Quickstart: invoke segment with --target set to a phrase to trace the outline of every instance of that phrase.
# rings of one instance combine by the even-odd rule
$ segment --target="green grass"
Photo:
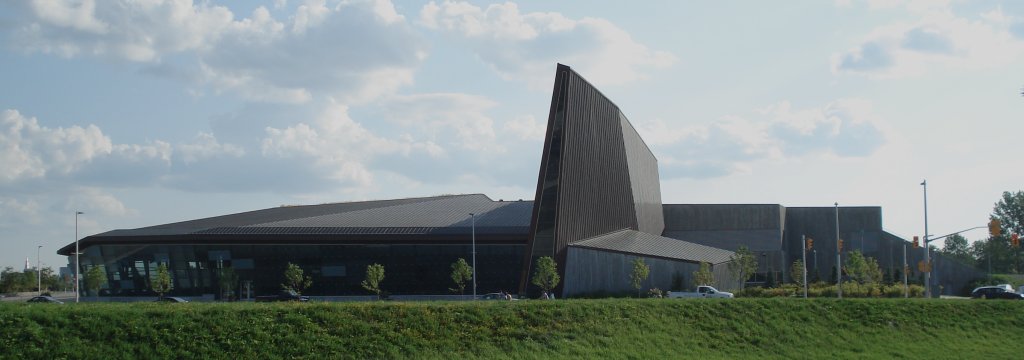
[[[231,303],[145,304],[0,304],[0,357],[13,358],[462,358],[956,358],[986,358],[1017,359],[1023,354],[1024,302],[998,301],[874,299],[782,299],[683,300],[679,299],[623,299],[496,302],[418,302],[275,304]]]

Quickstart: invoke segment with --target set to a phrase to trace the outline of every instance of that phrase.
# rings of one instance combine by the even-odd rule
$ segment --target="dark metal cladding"
[[[656,159],[616,105],[569,67],[559,64],[557,68],[545,142],[538,179],[534,211],[521,280],[521,292],[526,292],[535,260],[544,256],[552,256],[559,265],[559,273],[564,276],[567,245],[573,242],[623,229],[631,229],[660,235],[664,226]]]

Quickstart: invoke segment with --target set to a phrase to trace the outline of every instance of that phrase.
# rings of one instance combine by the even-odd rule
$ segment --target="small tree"
[[[222,298],[230,300],[234,297],[234,292],[237,287],[239,281],[239,277],[233,267],[229,267],[221,269],[219,277],[220,290]]]
[[[713,286],[715,282],[713,274],[710,267],[710,264],[706,262],[701,262],[698,270],[693,273],[693,280],[695,286],[703,286],[701,285]]]
[[[172,280],[166,264],[162,263],[157,267],[156,277],[152,284],[152,291],[156,292],[160,298],[161,298],[172,289]]]
[[[791,271],[790,273],[794,283],[801,287],[804,285],[804,266],[803,261],[798,259],[799,260],[794,261],[791,267]]]
[[[847,257],[846,271],[851,280],[861,284],[873,284],[882,282],[882,274],[877,262],[874,258],[866,257],[858,250],[850,251]]]
[[[284,273],[285,283],[280,285],[286,290],[291,290],[301,294],[302,291],[311,286],[312,282],[311,277],[305,276],[303,270],[297,265],[290,263],[288,263]]]
[[[381,291],[380,284],[385,276],[384,266],[377,263],[367,266],[366,276],[365,280],[361,282],[361,286],[365,289],[372,292],[377,295],[378,299],[381,299],[382,289]]]
[[[736,281],[740,283],[741,288],[744,287],[746,281],[757,269],[758,264],[756,258],[750,250],[745,246],[740,246],[734,254],[730,257],[730,261],[727,266],[730,273]]]
[[[542,257],[537,260],[536,268],[531,283],[541,288],[543,292],[547,293],[553,288],[557,286],[560,281],[560,276],[558,275],[556,262],[550,257]]]
[[[642,258],[636,258],[633,262],[633,268],[632,272],[630,276],[631,284],[637,290],[638,298],[642,297],[641,296],[641,290],[643,282],[649,277],[650,268],[645,263]]]
[[[456,262],[451,265],[452,270],[451,277],[456,284],[456,288],[449,289],[454,292],[458,292],[460,295],[464,295],[464,291],[467,281],[472,280],[473,276],[473,269],[463,258],[459,258]]]
[[[98,291],[99,289],[105,281],[106,277],[102,269],[98,266],[93,266],[85,273],[85,287],[87,291],[92,291],[94,294],[94,296],[98,296]]]

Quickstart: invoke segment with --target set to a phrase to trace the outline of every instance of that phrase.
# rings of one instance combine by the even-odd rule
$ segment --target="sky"
[[[984,224],[1003,191],[1024,191],[1019,139],[1024,130],[1024,2],[915,0],[679,1],[494,2],[377,0],[165,1],[26,0],[0,2],[0,266],[21,269],[26,258],[54,268],[68,264],[55,250],[74,241],[76,225],[80,236],[279,206],[484,192],[493,199],[533,199],[556,63],[569,65],[619,105],[659,160],[663,203],[765,203],[792,206],[882,206],[884,228],[903,237],[924,234],[923,180],[927,179],[929,231],[936,236]],[[970,241],[986,237],[984,230],[964,233]]]

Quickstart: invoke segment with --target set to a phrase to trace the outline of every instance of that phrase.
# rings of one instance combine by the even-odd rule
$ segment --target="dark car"
[[[266,302],[289,301],[293,301],[308,302],[310,297],[300,295],[294,291],[290,290],[281,290],[277,295],[258,296],[253,299],[257,302]]]
[[[189,302],[189,301],[179,297],[164,297],[156,299],[156,302],[160,302],[179,303],[185,303]]]
[[[1008,291],[1004,286],[987,286],[976,288],[971,295],[972,298],[987,299],[1003,299],[1024,300],[1024,294]]]
[[[63,302],[54,298],[50,296],[37,296],[28,300],[27,302],[32,303],[50,303],[63,304]]]

